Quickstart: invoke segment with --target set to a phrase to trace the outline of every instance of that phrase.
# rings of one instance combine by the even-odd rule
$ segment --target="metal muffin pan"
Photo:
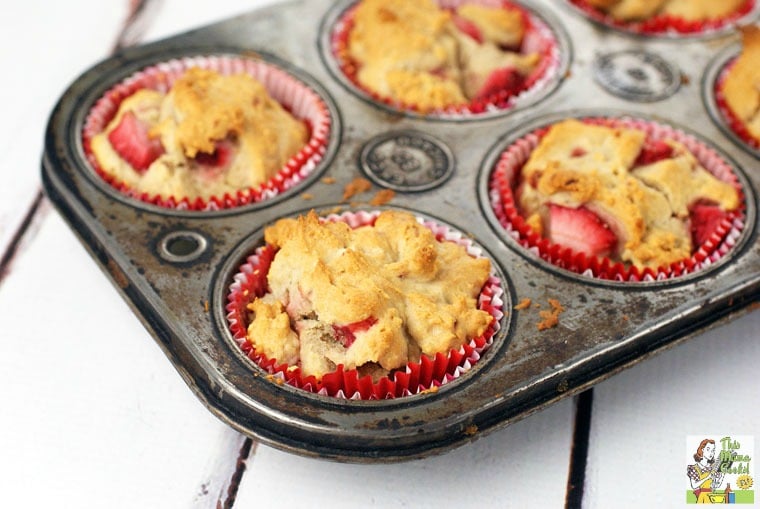
[[[563,1],[536,2],[529,5],[560,32],[568,65],[554,90],[539,101],[481,119],[435,120],[394,112],[357,94],[337,78],[323,39],[336,9],[345,9],[349,1],[303,0],[257,10],[164,40],[125,50],[85,71],[64,93],[50,116],[42,162],[42,180],[49,197],[161,347],[182,378],[213,414],[239,431],[281,449],[305,455],[352,462],[398,461],[446,451],[515,421],[595,383],[702,330],[743,313],[760,295],[760,246],[757,241],[757,198],[760,185],[760,162],[715,124],[702,100],[701,79],[712,59],[735,39],[731,35],[681,41],[635,37],[591,23]],[[357,401],[326,397],[271,382],[233,343],[225,318],[226,291],[239,264],[260,243],[263,228],[277,219],[313,210],[378,208],[342,202],[343,187],[358,176],[369,176],[377,190],[387,186],[397,193],[387,207],[405,209],[471,235],[492,259],[502,279],[506,315],[494,343],[470,372],[435,392],[383,401]],[[719,263],[689,277],[631,284],[595,281],[548,265],[522,248],[497,226],[484,191],[495,153],[517,133],[548,118],[586,114],[628,114],[683,127],[725,156],[746,189],[746,226],[732,251]],[[316,90],[330,106],[333,121],[332,136],[322,163],[303,183],[273,199],[233,209],[199,212],[165,209],[123,196],[99,179],[85,159],[80,136],[85,115],[105,90],[144,66],[178,57],[221,52],[264,58],[292,72]],[[658,94],[666,77],[646,63],[663,60],[679,82],[674,92],[659,100],[632,100],[618,79],[612,87],[594,78],[595,61],[615,53],[643,55],[640,72],[623,73],[635,81],[637,95],[649,86]],[[558,299],[566,309],[557,327],[539,332],[537,309],[514,310],[513,305],[525,297],[548,308],[547,299]],[[402,152],[411,169],[380,163],[386,150]],[[352,198],[367,201],[372,192]]]

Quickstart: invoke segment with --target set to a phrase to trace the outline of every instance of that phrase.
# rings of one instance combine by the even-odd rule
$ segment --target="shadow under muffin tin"
[[[527,104],[477,118],[432,118],[395,110],[355,92],[337,74],[328,46],[336,15],[353,5],[348,1],[304,0],[275,5],[150,44],[129,49],[88,69],[65,91],[50,117],[41,173],[47,194],[183,376],[184,380],[212,413],[236,429],[276,447],[299,454],[353,462],[399,461],[449,450],[531,414],[657,352],[687,339],[691,333],[745,311],[760,292],[760,249],[757,242],[758,163],[752,151],[729,138],[703,104],[704,75],[717,54],[732,43],[732,37],[665,41],[598,27],[564,1],[531,2],[530,7],[559,35],[564,68],[549,91]],[[230,284],[243,262],[261,243],[264,228],[277,220],[316,210],[320,215],[385,209],[403,209],[470,237],[492,261],[502,285],[503,317],[491,345],[468,372],[434,390],[388,400],[351,400],[316,394],[282,383],[253,364],[232,338],[225,310]],[[542,261],[501,227],[491,208],[487,185],[497,154],[521,133],[542,122],[581,115],[643,118],[684,130],[720,153],[740,183],[746,202],[742,228],[721,260],[683,277],[628,283],[585,278]],[[103,182],[86,158],[81,135],[89,110],[108,89],[141,69],[171,60],[217,55],[262,59],[297,77],[317,93],[329,110],[332,124],[322,159],[306,177],[282,193],[265,200],[217,210],[180,210],[130,198]],[[344,188],[358,177],[369,179],[372,189],[344,200]],[[556,303],[563,308],[556,326],[541,329],[537,326]],[[368,204],[378,191],[393,189],[393,200],[380,207]]]

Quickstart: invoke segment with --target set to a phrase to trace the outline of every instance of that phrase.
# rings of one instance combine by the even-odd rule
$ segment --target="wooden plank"
[[[586,508],[659,506],[664,507],[683,507],[688,486],[686,473],[688,453],[685,439],[690,435],[754,435],[756,444],[760,433],[760,386],[758,382],[758,366],[760,362],[760,312],[755,312],[706,333],[640,364],[598,385],[594,390],[593,410],[584,502]]]
[[[30,244],[0,288],[0,323],[3,327],[0,345],[0,386],[2,390],[2,418],[0,422],[0,499],[4,507],[213,507],[230,480],[242,437],[211,415],[186,386],[163,353],[58,215],[49,212],[34,241]]]
[[[60,2],[46,2],[41,0],[14,3],[12,13],[3,16],[0,25],[3,46],[2,61],[4,70],[2,88],[4,96],[2,131],[0,138],[0,166],[5,177],[0,190],[0,254],[5,252],[39,190],[39,171],[44,139],[44,131],[47,119],[55,103],[69,83],[88,67],[108,54],[126,13],[126,4],[83,0]]]
[[[238,492],[235,507],[330,507],[334,509],[364,507],[413,507],[417,508],[472,507],[558,507],[564,506],[573,421],[573,400],[567,399],[559,403],[510,426],[487,435],[476,441],[438,456],[400,463],[368,465],[345,464],[300,457],[259,444],[250,458]]]

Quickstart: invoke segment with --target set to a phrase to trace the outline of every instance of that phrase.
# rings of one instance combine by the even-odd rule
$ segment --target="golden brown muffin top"
[[[271,307],[264,312],[255,311],[247,336],[257,350],[273,358],[286,354],[283,345],[293,345],[292,330],[268,325],[269,321],[282,320],[283,314],[299,330],[321,331],[322,339],[306,341],[306,334],[301,333],[298,358],[290,357],[289,362],[300,361],[304,374],[321,376],[326,371],[342,363],[348,370],[368,364],[378,364],[387,371],[418,360],[420,354],[433,355],[459,346],[466,340],[483,334],[492,320],[491,314],[477,309],[477,298],[491,271],[488,259],[471,257],[463,247],[451,242],[439,242],[433,233],[407,212],[383,211],[373,224],[353,229],[343,222],[322,222],[313,212],[295,219],[281,219],[265,230],[265,241],[279,249],[269,269],[268,280],[270,293],[258,300]],[[370,320],[371,326],[356,333],[356,341],[346,347],[327,337],[324,326],[345,326]]]
[[[667,15],[677,17],[689,21],[703,21],[722,18],[730,15],[735,12],[744,4],[746,0],[586,0],[591,5],[610,14],[613,18],[623,21],[639,21],[648,19],[658,15]]]
[[[722,86],[727,105],[741,121],[745,123],[754,137],[760,140],[760,25],[742,26],[742,51],[730,69]]]
[[[518,200],[523,213],[532,227],[542,233],[546,204],[551,203],[572,208],[585,207],[598,215],[619,238],[618,255],[623,261],[640,266],[663,266],[690,257],[692,248],[690,232],[688,227],[689,205],[700,199],[716,202],[725,210],[735,210],[739,205],[739,195],[734,187],[718,179],[701,166],[698,161],[682,144],[672,140],[664,140],[672,149],[672,156],[650,164],[634,165],[646,139],[645,133],[635,129],[592,125],[572,118],[553,125],[539,143],[522,169]]]

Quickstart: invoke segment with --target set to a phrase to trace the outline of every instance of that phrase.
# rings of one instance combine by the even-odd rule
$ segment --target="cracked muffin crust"
[[[271,97],[261,83],[248,74],[223,75],[212,70],[192,67],[176,80],[167,93],[150,89],[140,89],[122,101],[115,115],[102,132],[92,137],[90,146],[97,164],[104,173],[138,192],[176,199],[208,199],[260,185],[277,173],[308,142],[309,130],[305,122],[297,119]]]
[[[265,230],[265,241],[278,249],[267,274],[267,292],[248,305],[251,315],[246,337],[257,351],[282,363],[300,367],[304,375],[320,377],[335,370],[339,365],[376,379],[419,359],[458,347],[468,340],[483,334],[494,319],[491,314],[478,308],[478,295],[489,277],[490,263],[487,259],[472,257],[461,245],[436,239],[435,234],[406,212],[384,211],[379,214],[373,224],[354,228],[342,222],[323,222],[313,213],[294,219],[281,219]]]

